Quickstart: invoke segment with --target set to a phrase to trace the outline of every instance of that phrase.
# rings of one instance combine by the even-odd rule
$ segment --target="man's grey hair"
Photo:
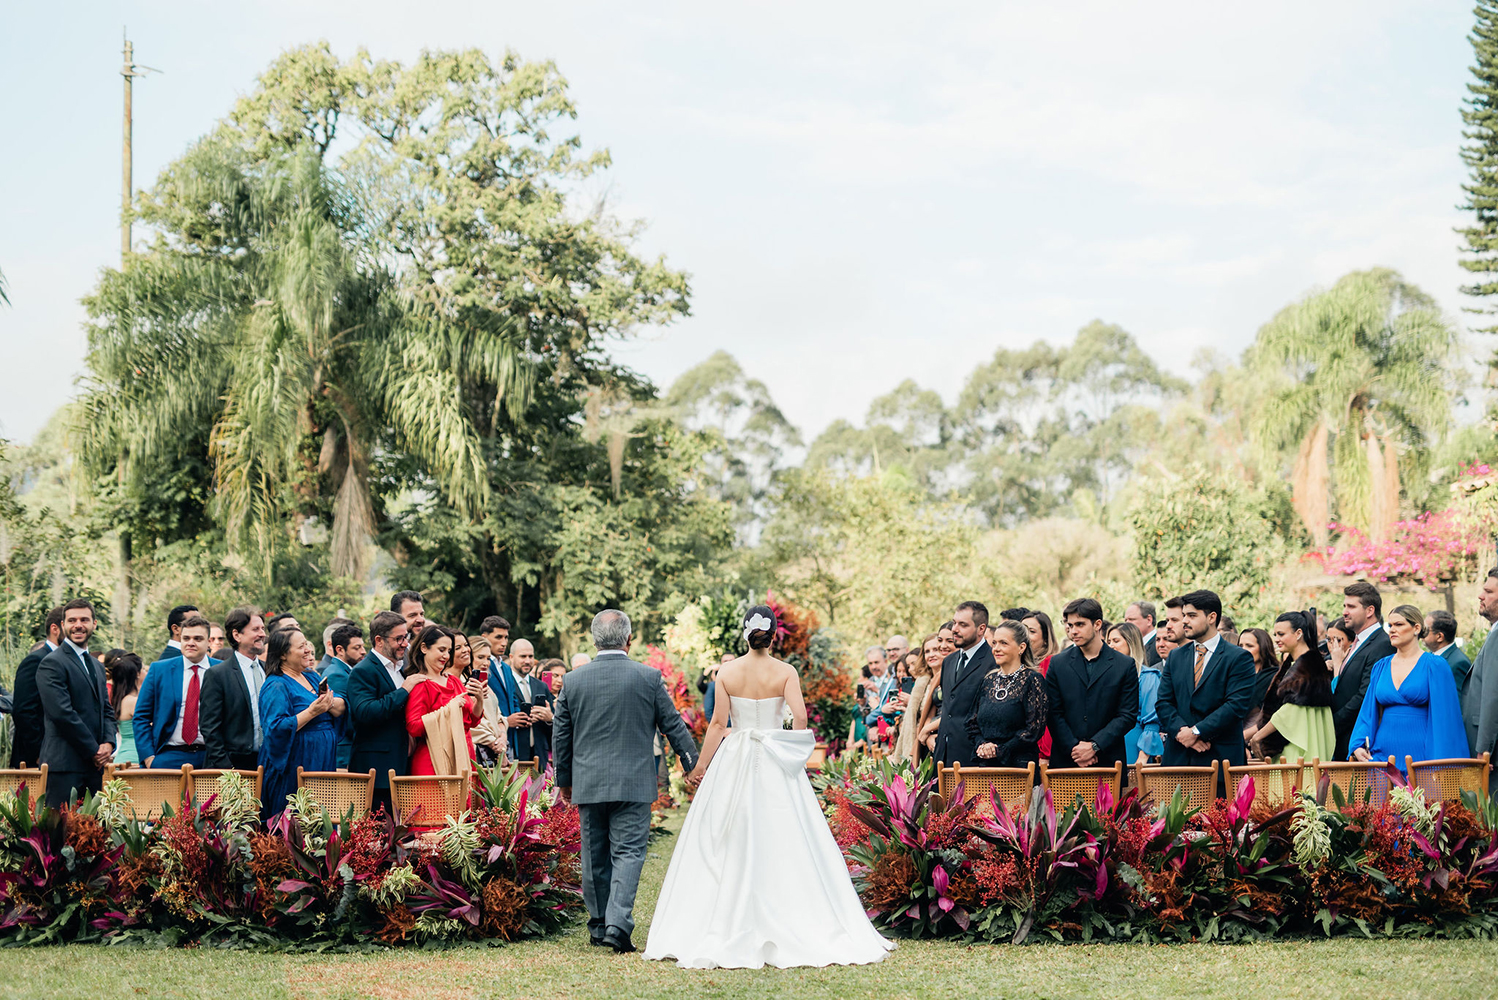
[[[867,660],[876,654],[882,657],[885,655],[885,647],[876,645],[867,648],[865,652],[865,660]]]
[[[357,624],[354,620],[345,617],[337,616],[332,619],[326,627],[323,633],[323,645],[326,653],[331,654],[331,648],[332,636],[335,631],[343,626]]]
[[[607,609],[598,613],[592,621],[591,632],[595,646],[598,650],[624,650],[632,633],[632,626],[629,618],[624,612],[614,609]]]

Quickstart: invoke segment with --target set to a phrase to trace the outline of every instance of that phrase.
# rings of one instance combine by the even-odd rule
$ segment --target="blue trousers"
[[[178,769],[185,764],[191,765],[195,769],[205,768],[206,751],[186,752],[179,749],[165,748],[157,752],[151,763],[152,769]]]

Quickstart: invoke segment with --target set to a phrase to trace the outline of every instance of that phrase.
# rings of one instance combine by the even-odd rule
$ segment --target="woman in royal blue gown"
[[[1395,653],[1375,663],[1365,697],[1349,742],[1354,758],[1361,761],[1386,761],[1392,754],[1399,769],[1404,770],[1406,755],[1417,761],[1467,757],[1469,749],[1452,672],[1442,657],[1421,649],[1418,641],[1424,634],[1424,617],[1420,610],[1405,604],[1388,613],[1387,628]]]
[[[320,693],[321,678],[313,668],[315,653],[310,642],[297,628],[280,628],[270,636],[259,703],[263,735],[259,761],[265,768],[262,792],[262,817],[268,819],[285,810],[286,797],[297,790],[297,767],[310,771],[332,771],[336,769],[337,744],[344,726],[344,701],[329,691]]]

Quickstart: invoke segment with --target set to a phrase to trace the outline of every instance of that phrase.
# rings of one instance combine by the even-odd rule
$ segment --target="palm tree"
[[[467,516],[478,516],[488,497],[486,462],[478,434],[465,414],[459,382],[465,370],[491,378],[511,407],[524,406],[524,377],[511,341],[499,333],[471,329],[402,293],[387,262],[365,248],[355,201],[309,148],[253,163],[240,149],[209,139],[171,167],[145,211],[162,232],[151,252],[133,255],[121,271],[107,273],[90,300],[90,382],[79,430],[85,458],[95,470],[113,468],[127,481],[208,427],[216,496],[232,544],[260,553],[267,576],[287,510],[310,510],[331,494],[331,569],[335,575],[360,577],[366,567],[374,524],[368,469],[378,443],[385,440],[423,465],[440,494]]]
[[[1254,426],[1255,442],[1271,457],[1295,447],[1292,482],[1295,507],[1318,545],[1326,543],[1334,493],[1337,518],[1380,539],[1398,517],[1401,469],[1414,471],[1430,439],[1444,430],[1449,422],[1450,373],[1447,364],[1457,337],[1430,297],[1394,271],[1382,268],[1347,274],[1330,289],[1310,295],[1284,309],[1260,329],[1250,353],[1251,363],[1281,383],[1263,405]]]

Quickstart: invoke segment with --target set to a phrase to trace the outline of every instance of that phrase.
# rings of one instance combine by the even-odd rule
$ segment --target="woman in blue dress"
[[[1163,752],[1163,739],[1160,732],[1156,705],[1162,674],[1159,665],[1151,666],[1145,663],[1146,657],[1142,636],[1135,624],[1125,622],[1112,626],[1106,637],[1109,646],[1134,660],[1138,677],[1138,697],[1139,705],[1136,725],[1125,735],[1126,765],[1131,767],[1135,763],[1147,763],[1149,758],[1158,758]]]
[[[1396,652],[1374,664],[1367,691],[1349,742],[1353,758],[1362,761],[1386,761],[1391,754],[1402,771],[1407,755],[1417,761],[1467,757],[1469,749],[1455,685],[1450,668],[1442,657],[1421,649],[1418,641],[1424,634],[1424,617],[1418,608],[1402,604],[1387,615],[1387,631]]]
[[[263,735],[259,761],[265,768],[262,793],[262,818],[268,819],[284,810],[287,796],[296,792],[298,766],[308,771],[335,771],[337,746],[345,721],[345,701],[330,692],[313,667],[315,654],[311,644],[298,629],[289,627],[276,630],[269,638],[265,668],[266,677],[260,692],[259,705]]]

